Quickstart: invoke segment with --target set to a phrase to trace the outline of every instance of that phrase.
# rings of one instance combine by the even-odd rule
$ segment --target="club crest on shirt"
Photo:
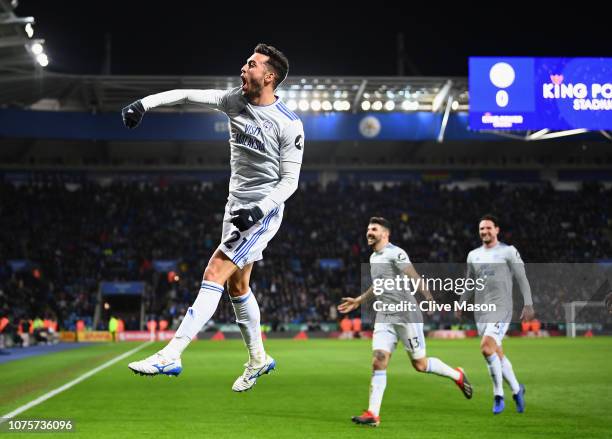
[[[304,144],[304,140],[302,135],[300,133],[295,139],[295,140],[294,144],[297,149],[300,150],[303,148]]]
[[[265,131],[269,131],[273,128],[273,124],[272,122],[268,120],[264,120],[262,123],[263,127]]]

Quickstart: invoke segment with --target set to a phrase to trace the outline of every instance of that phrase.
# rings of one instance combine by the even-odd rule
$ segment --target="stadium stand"
[[[549,184],[489,185],[463,189],[436,182],[371,183],[362,181],[350,182],[341,180],[324,185],[314,182],[303,184],[287,205],[283,228],[266,251],[266,260],[255,267],[253,287],[261,306],[263,320],[276,329],[286,323],[308,323],[312,326],[337,319],[334,307],[343,295],[355,295],[361,290],[360,265],[370,257],[364,235],[369,216],[381,215],[393,220],[393,241],[407,250],[413,262],[463,262],[468,251],[479,245],[476,229],[477,218],[486,211],[496,212],[502,218],[502,240],[519,248],[525,262],[594,262],[612,255],[611,217],[599,206],[612,205],[612,190],[597,183],[584,183],[578,191],[558,191]],[[197,292],[204,264],[217,246],[227,182],[170,181],[155,176],[145,181],[63,182],[61,174],[46,174],[44,178],[33,173],[29,182],[1,182],[0,249],[0,313],[9,315],[12,322],[41,316],[56,317],[62,328],[72,328],[78,318],[87,318],[90,325],[100,280],[141,280],[146,282],[145,306],[147,314],[168,320],[174,328]],[[178,259],[180,280],[176,282],[151,268],[153,260]],[[214,317],[216,323],[234,321],[233,311],[227,298]],[[127,315],[126,329],[137,329],[139,323],[136,317]],[[19,269],[14,261],[28,261],[27,269]],[[534,295],[542,304],[549,299]],[[319,206],[316,214],[311,211],[315,203]],[[561,313],[561,299],[556,302]]]

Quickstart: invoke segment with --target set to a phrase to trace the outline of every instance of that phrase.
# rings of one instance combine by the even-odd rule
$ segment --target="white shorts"
[[[400,339],[412,359],[420,359],[426,357],[426,346],[423,328],[423,323],[375,323],[374,328],[372,346],[373,350],[380,350],[393,353]]]
[[[498,346],[502,346],[502,341],[509,327],[509,322],[502,322],[492,323],[477,323],[478,332],[480,336],[488,336],[494,338]]]
[[[228,201],[225,208],[222,229],[222,235],[221,242],[217,248],[227,256],[241,269],[247,264],[263,259],[262,251],[266,248],[269,241],[275,236],[281,225],[284,208],[284,204],[274,209],[249,229],[241,232],[230,222],[231,216],[230,212],[251,205],[240,204],[234,201]]]

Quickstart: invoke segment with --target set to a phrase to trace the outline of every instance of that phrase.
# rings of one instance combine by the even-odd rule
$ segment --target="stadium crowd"
[[[324,185],[305,182],[287,203],[282,227],[255,268],[252,287],[261,306],[262,320],[275,328],[284,323],[309,323],[313,328],[325,321],[338,321],[335,307],[341,297],[362,292],[362,263],[368,263],[370,253],[364,238],[369,217],[384,216],[393,223],[391,241],[407,250],[413,262],[464,262],[468,251],[480,245],[477,229],[478,218],[489,211],[501,218],[501,241],[517,246],[525,262],[589,262],[612,258],[612,191],[598,184],[584,184],[580,191],[555,191],[549,184],[521,185],[492,185],[467,189],[451,189],[440,183],[406,183],[386,185],[358,182],[335,182]],[[72,328],[77,319],[93,317],[99,281],[146,281],[145,307],[148,314],[169,320],[174,327],[197,295],[204,266],[219,242],[228,182],[215,183],[152,181],[115,181],[67,183],[57,178],[17,184],[0,182],[0,317],[7,316],[14,325],[39,317],[58,320],[60,328]],[[153,260],[179,260],[176,279],[155,271]],[[226,296],[213,320],[217,322],[232,322],[235,316]],[[549,306],[551,300],[534,292],[535,307]],[[138,321],[134,315],[126,317],[126,329],[137,329]],[[560,298],[555,298],[556,318],[563,322]],[[27,261],[26,269],[18,270],[8,262],[18,260]]]

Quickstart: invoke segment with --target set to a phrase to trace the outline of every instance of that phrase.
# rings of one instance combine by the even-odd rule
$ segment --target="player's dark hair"
[[[482,221],[487,220],[493,222],[493,223],[495,227],[499,227],[499,221],[497,217],[491,214],[486,214],[481,217],[479,222]]]
[[[260,42],[255,48],[253,52],[268,56],[269,58],[266,63],[275,73],[274,87],[275,89],[286,79],[289,69],[289,62],[286,56],[281,51],[274,47]]]
[[[391,226],[390,222],[386,219],[382,217],[371,217],[369,221],[369,224],[377,224],[382,226],[389,230],[390,233],[391,231]]]

